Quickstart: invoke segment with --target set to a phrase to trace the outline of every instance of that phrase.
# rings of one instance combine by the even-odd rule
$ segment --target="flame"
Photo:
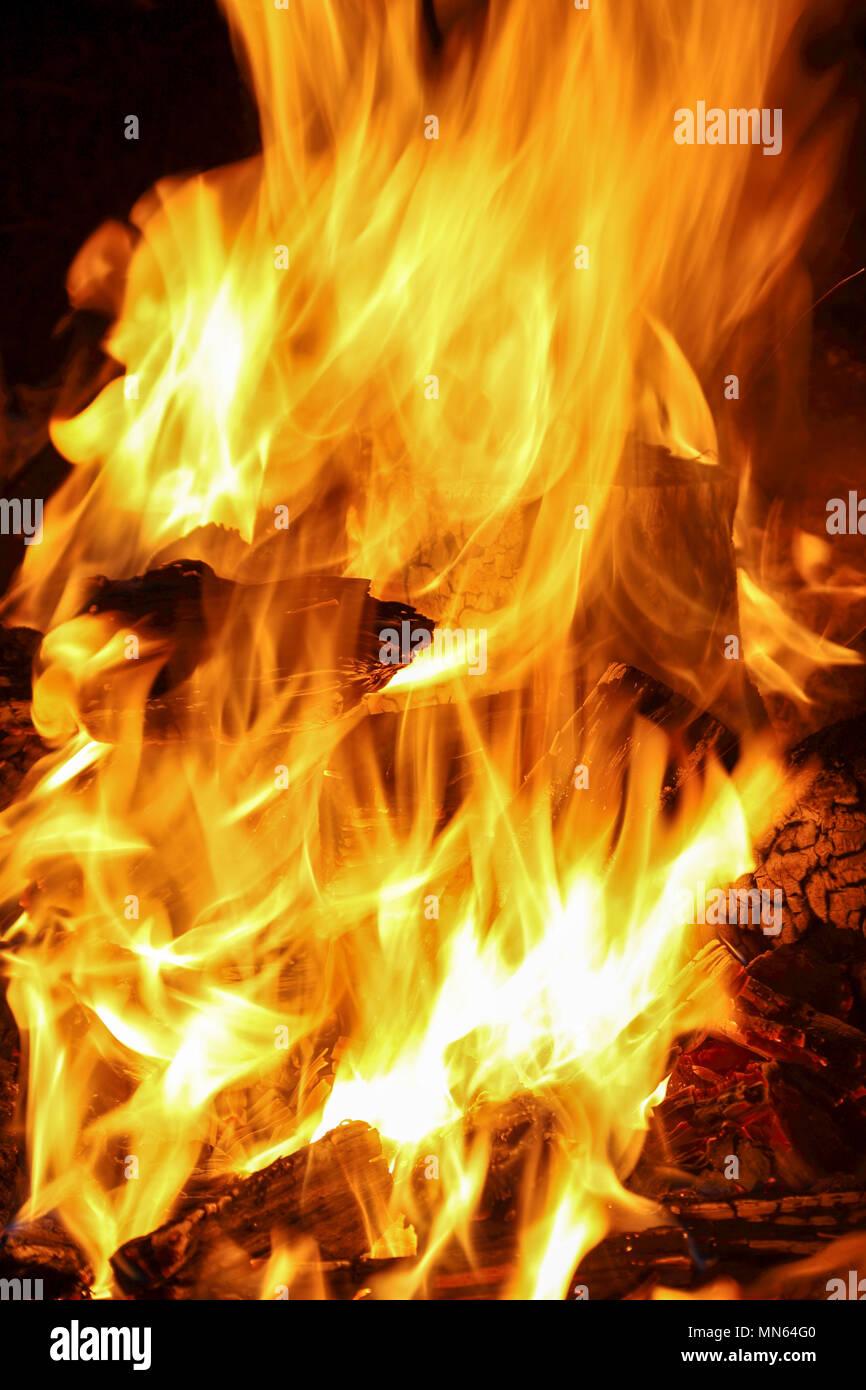
[[[856,637],[859,627],[851,612],[864,595],[860,576],[836,562],[829,540],[794,527],[786,531],[780,503],[772,503],[767,518],[761,518],[752,487],[751,467],[747,467],[743,475],[734,532],[741,562],[737,572],[739,607],[747,665],[761,693],[780,692],[801,711],[814,702],[809,692],[809,678],[822,668],[862,665],[862,656],[846,644]],[[834,640],[827,631],[816,631],[796,611],[805,598],[811,608],[817,603],[824,609],[826,626],[832,626],[844,641]]]
[[[563,1297],[578,1259],[621,1213],[648,1213],[624,1188],[677,1034],[710,1018],[717,999],[686,978],[693,937],[671,905],[699,881],[729,883],[751,867],[751,844],[779,788],[773,762],[757,747],[732,778],[713,762],[670,817],[657,816],[669,742],[653,725],[637,725],[625,804],[601,753],[591,768],[593,795],[575,789],[555,808],[548,774],[577,703],[576,617],[603,586],[615,540],[609,505],[623,459],[637,446],[679,459],[693,481],[719,472],[718,399],[708,384],[735,343],[741,372],[767,348],[760,312],[777,303],[828,178],[825,145],[800,140],[792,117],[780,159],[739,148],[683,148],[673,141],[673,109],[707,97],[723,107],[759,106],[787,68],[801,3],[622,3],[616,10],[496,3],[432,52],[410,3],[299,0],[288,10],[223,1],[259,103],[263,154],[227,169],[162,182],[131,210],[132,236],[112,224],[83,248],[68,277],[72,303],[110,305],[118,315],[105,344],[119,371],[76,416],[52,422],[53,443],[77,466],[45,511],[46,544],[29,548],[15,594],[15,616],[45,630],[34,686],[33,721],[52,748],[0,825],[0,890],[23,907],[4,935],[4,967],[27,1058],[30,1214],[57,1209],[107,1287],[109,1255],[125,1240],[162,1222],[204,1154],[214,1172],[255,1170],[349,1117],[378,1126],[393,1161],[395,1227],[373,1251],[408,1249],[404,1218],[425,1236],[413,1269],[376,1277],[393,1298],[424,1292],[438,1255],[456,1239],[471,1255],[501,1108],[526,1094],[556,1119],[546,1147],[516,1196],[518,1252],[506,1297]],[[149,723],[154,682],[172,656],[167,635],[143,630],[130,660],[124,615],[82,610],[83,583],[99,573],[121,580],[177,556],[207,560],[224,579],[260,583],[306,574],[372,578],[374,593],[414,604],[445,630],[484,634],[484,671],[457,646],[406,667],[379,696],[325,718],[319,689],[285,690],[273,674],[299,613],[249,612],[203,652],[164,738]],[[717,640],[715,609],[673,581],[655,612],[644,591],[647,555],[619,555],[647,625],[676,631],[685,603],[703,647]],[[276,1233],[260,1296],[291,1282],[311,1252]],[[323,625],[314,642],[317,670],[330,671],[338,655]],[[394,762],[386,778],[379,754],[380,727],[393,731]],[[660,663],[679,689],[686,661],[674,652]],[[711,702],[727,677],[721,655],[703,695]]]
[[[801,666],[806,673],[824,665],[851,666],[862,664],[862,657],[855,651],[826,637],[815,633],[789,614],[771,594],[761,590],[745,571],[740,570],[738,577],[740,586],[740,603],[744,627],[750,634],[749,663],[760,689],[780,691],[799,702],[810,703],[803,677],[796,674]]]

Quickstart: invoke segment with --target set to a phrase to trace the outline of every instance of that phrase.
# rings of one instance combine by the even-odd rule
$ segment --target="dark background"
[[[64,346],[51,333],[67,307],[63,282],[69,263],[86,237],[107,217],[126,218],[134,201],[162,175],[220,165],[255,151],[259,140],[254,106],[239,78],[224,18],[213,0],[25,0],[5,9],[0,47],[0,169],[0,257],[3,291],[0,307],[0,351],[6,382],[43,382],[59,364]],[[135,142],[124,137],[124,118],[131,113],[140,117],[140,138]]]

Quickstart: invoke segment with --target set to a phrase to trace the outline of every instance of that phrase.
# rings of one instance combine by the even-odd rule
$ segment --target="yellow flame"
[[[723,107],[762,105],[803,6],[790,0],[563,6],[491,2],[484,24],[455,32],[439,57],[427,49],[413,3],[299,0],[287,11],[224,0],[259,101],[264,153],[231,168],[161,183],[132,210],[135,240],[112,229],[88,243],[69,275],[73,302],[118,304],[120,268],[128,257],[122,304],[106,345],[123,370],[74,418],[53,421],[53,442],[77,466],[45,511],[46,544],[29,548],[17,590],[17,617],[47,630],[36,670],[34,721],[55,750],[2,820],[1,892],[26,904],[4,942],[10,1001],[27,1049],[30,1212],[57,1208],[107,1286],[107,1258],[122,1241],[161,1222],[203,1154],[215,1171],[251,1171],[348,1117],[378,1125],[394,1156],[394,1221],[422,1219],[411,1175],[420,1155],[438,1160],[425,1244],[416,1268],[387,1282],[393,1296],[415,1296],[449,1240],[472,1246],[472,1218],[483,1189],[491,1134],[466,1139],[465,1118],[528,1091],[554,1110],[558,1131],[543,1208],[518,1195],[518,1259],[508,1297],[562,1297],[580,1254],[605,1232],[610,1202],[635,1205],[622,1188],[677,1033],[705,1017],[679,979],[691,942],[670,903],[698,880],[725,883],[750,868],[750,842],[777,786],[767,760],[730,779],[714,764],[670,818],[657,814],[669,746],[659,731],[640,725],[624,808],[612,745],[557,810],[545,775],[593,668],[593,650],[574,649],[575,620],[604,586],[612,541],[604,519],[622,460],[637,443],[703,481],[719,451],[714,392],[720,357],[736,339],[744,373],[767,346],[758,311],[777,300],[827,180],[818,150],[801,151],[792,121],[780,159],[737,147],[680,147],[673,139],[673,109],[707,98]],[[317,691],[282,688],[275,654],[300,617],[253,615],[211,644],[173,707],[171,737],[154,736],[147,703],[169,639],[144,632],[131,660],[123,617],[81,611],[81,581],[99,573],[122,579],[177,555],[207,559],[222,576],[249,583],[314,572],[371,578],[375,594],[411,602],[445,628],[486,634],[485,671],[449,652],[414,665],[388,685],[389,723],[378,725],[371,704],[325,719]],[[691,624],[725,671],[714,606],[664,574],[664,555],[626,555],[639,626]],[[261,1290],[288,1283],[310,1252],[276,1240]],[[338,657],[319,628],[310,661],[327,673]],[[684,663],[675,650],[659,660],[676,685]],[[382,728],[393,734],[390,772],[381,765]]]

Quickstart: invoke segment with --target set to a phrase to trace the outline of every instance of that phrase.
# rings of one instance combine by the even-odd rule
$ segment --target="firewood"
[[[388,1223],[387,1204],[393,1182],[376,1132],[363,1123],[347,1123],[328,1133],[321,1140],[277,1161],[249,1177],[236,1177],[217,1185],[211,1198],[183,1208],[158,1230],[126,1242],[110,1261],[122,1291],[137,1298],[202,1296],[202,1277],[217,1281],[226,1247],[241,1251],[248,1261],[268,1258],[275,1229],[312,1237],[324,1259],[356,1258],[368,1249]]]
[[[468,1165],[474,1146],[481,1146],[486,1156],[486,1174],[475,1208],[474,1216],[477,1222],[512,1218],[518,1207],[525,1213],[543,1209],[551,1166],[550,1161],[559,1131],[555,1109],[551,1102],[530,1092],[521,1092],[503,1104],[480,1100],[470,1107],[462,1121],[443,1137],[451,1151],[459,1151]],[[411,1182],[413,1199],[412,1222],[422,1245],[435,1215],[448,1196],[441,1181],[431,1180],[428,1165],[431,1157],[436,1158],[443,1136],[433,1134],[424,1145],[424,1151],[416,1161]]]
[[[664,1100],[654,1109],[648,1141],[629,1186],[654,1198],[679,1183],[685,1173],[691,1174],[699,1190],[735,1193],[779,1186],[788,1191],[801,1191],[815,1182],[861,1169],[858,1154],[866,1136],[866,1035],[845,1020],[816,1010],[805,1000],[785,997],[756,976],[762,958],[745,969],[720,942],[711,942],[687,966],[685,976],[711,978],[727,993],[728,1005],[710,1024],[710,1036],[686,1046],[675,1062]]]
[[[468,738],[465,715],[456,703],[422,707],[411,704],[402,713],[378,712],[348,730],[333,751],[320,789],[319,829],[329,871],[360,863],[371,866],[375,836],[371,840],[370,827],[381,826],[383,795],[387,799],[389,823],[397,833],[409,833],[420,802],[431,815],[437,832],[445,827],[463,803],[475,775],[483,777],[490,758],[485,750],[494,745],[500,730],[513,730],[518,723],[529,739],[537,712],[520,693],[510,692],[475,698],[472,703],[473,735]],[[535,757],[526,760],[527,774],[545,780],[547,768],[533,768]],[[435,763],[428,755],[435,746]]]
[[[604,757],[606,763],[605,790],[622,787],[638,738],[634,725],[637,717],[650,722],[667,736],[670,751],[662,791],[663,805],[673,805],[682,787],[705,768],[711,756],[730,770],[739,758],[740,744],[738,735],[705,710],[641,669],[620,662],[610,664],[575,716],[578,762],[598,765]]]
[[[48,750],[31,725],[29,713],[30,666],[40,635],[27,629],[0,629],[0,810],[14,799],[31,768]],[[0,977],[0,1231],[25,1198],[22,1169],[23,1141],[16,1123],[19,1093],[20,1040],[17,1027],[6,997],[7,981]],[[5,905],[0,924],[4,929],[21,908],[14,901]]]
[[[17,1181],[19,1174],[20,1144],[13,1129],[13,1120],[18,1099],[18,1062],[3,1056],[0,1049],[0,1230],[4,1226],[18,1205]],[[5,1004],[0,999],[0,1015]]]
[[[732,769],[739,755],[739,738],[718,720],[636,668],[612,662],[575,713],[557,731],[548,729],[549,710],[534,705],[530,693],[506,692],[482,696],[472,702],[473,728],[471,738],[458,705],[412,706],[398,713],[378,712],[348,733],[333,752],[322,796],[321,831],[333,863],[350,862],[369,854],[368,826],[380,820],[382,789],[392,790],[398,781],[397,750],[403,755],[399,778],[407,817],[414,815],[413,798],[407,792],[407,778],[418,776],[417,795],[429,801],[430,766],[425,750],[435,736],[438,783],[435,806],[437,822],[443,827],[459,807],[475,773],[483,776],[488,757],[485,749],[495,747],[499,732],[519,729],[522,784],[515,799],[514,824],[521,825],[527,817],[557,817],[574,804],[576,767],[587,766],[590,788],[580,792],[581,807],[591,816],[609,816],[606,807],[621,805],[640,734],[634,723],[637,717],[661,730],[668,740],[668,760],[658,798],[646,808],[651,815],[674,809],[685,785],[702,776],[711,757]],[[573,691],[563,690],[563,703],[573,709]],[[392,815],[400,816],[399,800],[395,794]],[[418,758],[408,756],[417,745]]]
[[[862,984],[866,965],[866,939],[849,932],[840,932],[830,927],[817,927],[796,941],[763,949],[748,960],[749,974],[782,995],[810,1005],[820,1012],[848,1022],[866,1032],[866,1010],[863,1006]],[[737,941],[742,944],[744,934],[740,933]]]
[[[46,1298],[63,1299],[89,1298],[94,1272],[76,1243],[60,1222],[49,1215],[38,1219],[10,1226],[0,1235],[0,1278],[43,1280],[42,1296]]]
[[[796,940],[816,926],[828,926],[866,936],[866,715],[836,724],[805,739],[790,754],[791,773],[801,779],[796,803],[755,846],[756,872],[742,880],[744,886],[783,893],[782,931],[775,944]]]
[[[747,1285],[763,1269],[823,1251],[831,1240],[861,1227],[866,1217],[866,1196],[861,1190],[829,1190],[823,1193],[775,1198],[738,1198],[712,1202],[685,1192],[667,1200],[664,1207],[678,1226],[652,1227],[641,1232],[610,1235],[585,1257],[575,1274],[571,1290],[585,1284],[589,1300],[645,1296],[654,1286],[694,1289],[722,1277],[734,1277]]]
[[[599,499],[599,518],[593,521],[593,547],[602,558],[597,572],[583,587],[590,597],[585,631],[578,634],[584,648],[612,660],[625,660],[660,682],[675,685],[696,704],[703,704],[729,727],[741,732],[766,719],[764,708],[742,662],[726,660],[725,637],[739,632],[736,561],[731,527],[737,498],[737,480],[726,467],[707,466],[708,460],[678,458],[663,447],[629,440],[612,486]]]
[[[0,627],[0,690],[5,700],[28,701],[31,693],[31,670],[33,661],[41,639],[41,634],[32,629]]]
[[[28,771],[47,750],[45,745],[33,727],[30,719],[31,669],[41,638],[40,634],[30,629],[0,627],[0,809],[12,801]]]
[[[703,975],[712,975],[723,984],[730,1002],[726,1016],[713,1022],[713,1031],[762,1057],[795,1063],[821,1075],[824,1085],[838,1086],[843,1094],[855,1100],[866,1095],[866,1033],[841,1020],[820,1012],[807,1003],[782,996],[743,967],[719,942],[709,942],[686,968],[697,980]]]
[[[802,1192],[829,1175],[850,1172],[856,1164],[849,1128],[815,1080],[801,1070],[775,1063],[752,1064],[731,1079],[721,1078],[718,1086],[682,1086],[669,1093],[677,1079],[675,1070],[668,1094],[653,1112],[649,1139],[629,1185],[646,1196],[662,1197],[664,1182],[680,1184],[685,1173],[692,1174],[698,1191],[735,1194],[780,1185],[786,1192]],[[706,1077],[700,1049],[691,1064]]]
[[[861,1228],[866,1218],[866,1194],[861,1190],[830,1190],[819,1193],[770,1198],[743,1197],[711,1202],[687,1192],[672,1195],[663,1206],[674,1225],[655,1225],[640,1231],[612,1232],[584,1256],[575,1270],[566,1297],[599,1300],[640,1296],[656,1285],[693,1289],[720,1276],[735,1274],[748,1280],[763,1268],[824,1250],[830,1240]],[[496,1297],[514,1275],[514,1234],[501,1223],[485,1222],[483,1234],[473,1232],[472,1260],[454,1249],[433,1274],[430,1289],[431,1297]]]
[[[392,1222],[386,1208],[392,1185],[375,1132],[362,1125],[343,1125],[309,1148],[277,1162],[251,1178],[225,1178],[210,1185],[209,1195],[182,1202],[172,1219],[152,1234],[127,1242],[111,1259],[120,1289],[136,1298],[261,1297],[262,1265],[272,1251],[272,1234],[286,1233],[297,1240],[307,1235],[320,1251],[320,1259],[300,1264],[293,1275],[292,1297],[312,1296],[325,1285],[334,1296],[355,1296],[360,1285],[377,1270],[392,1273],[413,1263],[405,1259],[372,1259],[367,1253],[377,1234]],[[478,1210],[492,1219],[473,1222],[476,1233],[504,1230],[512,1240],[516,1226],[510,1217],[526,1177],[544,1176],[544,1151],[551,1139],[552,1112],[528,1093],[498,1108],[484,1104],[474,1107],[464,1123],[467,1145],[483,1130],[491,1146],[491,1162]],[[436,1276],[443,1296],[452,1270],[450,1253]],[[455,1290],[459,1291],[464,1271],[458,1251]],[[415,1192],[421,1197],[425,1185],[419,1179]],[[330,1142],[339,1146],[336,1155],[326,1147]],[[366,1223],[358,1202],[364,1204]]]
[[[682,1191],[668,1197],[659,1213],[669,1221],[638,1231],[612,1231],[576,1264],[565,1298],[598,1301],[647,1297],[655,1286],[692,1290],[723,1277],[749,1283],[770,1268],[777,1283],[785,1286],[779,1264],[826,1252],[830,1241],[861,1229],[866,1219],[866,1193],[859,1189],[830,1189],[818,1193],[772,1198],[742,1197],[711,1201]],[[488,1300],[503,1298],[517,1275],[518,1249],[514,1220],[492,1219],[470,1223],[467,1242],[448,1242],[427,1271],[418,1271],[418,1259],[361,1259],[300,1266],[293,1273],[292,1297],[300,1297],[324,1286],[330,1298],[374,1299],[393,1297],[394,1279],[407,1289],[418,1272],[417,1293],[435,1301]],[[818,1288],[807,1296],[826,1297],[826,1271]],[[828,1254],[827,1271],[835,1268]]]
[[[212,728],[215,713],[209,691],[197,689],[192,679],[216,652],[232,652],[232,701],[249,717],[270,702],[278,713],[268,729],[286,730],[337,717],[386,683],[409,660],[422,633],[432,633],[432,623],[407,605],[372,598],[368,580],[333,576],[313,576],[247,585],[221,578],[203,561],[173,561],[133,578],[114,581],[100,575],[87,582],[79,615],[106,616],[117,635],[139,639],[142,658],[153,665],[153,677],[147,701],[146,737],[167,740],[203,732],[238,733],[230,726]],[[137,654],[124,653],[79,693],[81,717],[92,736],[112,741],[123,736],[122,712],[137,703],[128,692],[139,671]],[[382,634],[395,629],[401,639],[395,644]]]

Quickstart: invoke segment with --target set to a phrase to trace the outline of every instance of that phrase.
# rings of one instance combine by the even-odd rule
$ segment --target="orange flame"
[[[574,787],[557,814],[540,768],[576,709],[574,618],[601,584],[614,542],[607,506],[622,458],[634,445],[676,456],[697,480],[719,463],[718,366],[736,341],[741,373],[767,348],[758,312],[777,300],[826,186],[825,148],[801,143],[792,117],[778,160],[736,146],[683,148],[673,140],[673,110],[707,98],[722,108],[765,105],[803,5],[629,0],[612,10],[496,2],[437,57],[427,50],[414,5],[356,0],[296,0],[289,11],[223,0],[260,103],[263,155],[195,178],[164,180],[132,210],[135,241],[110,228],[86,247],[70,272],[70,295],[118,307],[107,348],[123,369],[75,418],[53,421],[53,442],[78,467],[45,511],[46,544],[29,549],[17,589],[17,616],[44,629],[32,715],[53,748],[2,821],[0,889],[26,904],[4,940],[10,999],[27,1051],[31,1213],[56,1208],[107,1282],[107,1258],[121,1242],[163,1220],[204,1150],[214,1170],[253,1170],[349,1117],[377,1125],[394,1158],[396,1231],[405,1217],[429,1228],[420,1261],[387,1283],[392,1297],[414,1296],[447,1241],[470,1243],[492,1140],[484,1128],[467,1144],[465,1117],[529,1091],[554,1110],[558,1128],[542,1205],[520,1199],[519,1255],[508,1297],[562,1297],[580,1255],[605,1233],[611,1207],[644,1210],[624,1189],[675,1035],[711,1016],[712,992],[697,1001],[679,976],[692,942],[670,904],[698,881],[726,883],[749,869],[751,840],[779,785],[769,759],[747,759],[733,781],[714,764],[671,819],[655,818],[669,748],[657,729],[640,727],[625,808]],[[154,741],[144,716],[166,650],[146,634],[130,659],[118,620],[80,610],[81,582],[99,572],[121,579],[179,555],[206,559],[226,578],[261,581],[309,573],[371,577],[375,593],[413,603],[449,631],[484,635],[484,670],[456,645],[412,666],[352,712],[323,721],[309,691],[290,721],[284,691],[260,700],[281,634],[254,615],[244,670],[231,642],[210,647],[185,690],[208,727],[181,718],[180,741]],[[664,557],[622,556],[647,624],[676,631],[685,604],[704,647],[718,646],[714,698],[725,668],[713,610],[673,583],[654,613],[643,581]],[[276,1239],[261,1287],[271,1298],[310,1253]],[[119,671],[128,670],[107,726],[94,730],[88,711]],[[423,1216],[412,1172],[428,1157],[436,1196]],[[380,766],[380,726],[394,732],[391,773]],[[479,697],[505,693],[496,718],[482,718]],[[594,790],[614,775],[601,757],[589,770]],[[322,635],[315,659],[329,670],[335,655]]]

